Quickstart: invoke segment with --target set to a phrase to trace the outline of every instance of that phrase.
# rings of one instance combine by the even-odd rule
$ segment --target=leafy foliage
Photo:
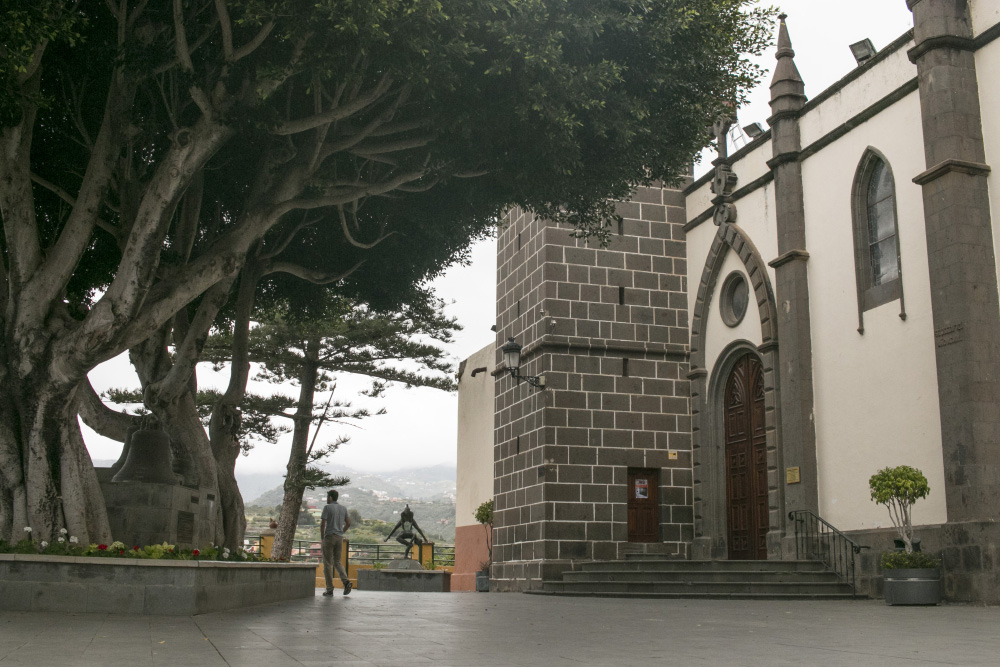
[[[912,505],[919,499],[925,498],[929,492],[929,485],[927,479],[920,470],[903,465],[892,468],[887,467],[880,470],[869,479],[872,500],[879,504],[887,504],[894,502]]]
[[[478,506],[474,514],[476,521],[483,525],[492,526],[494,515],[494,502],[492,498],[491,500],[485,501]]]
[[[918,499],[925,498],[929,492],[929,485],[927,479],[920,470],[904,465],[892,468],[887,467],[880,470],[870,478],[869,483],[872,500],[887,507],[891,519],[900,537],[904,541],[906,553],[913,553],[911,507]]]
[[[474,514],[476,521],[483,525],[486,531],[486,540],[488,552],[488,559],[480,564],[480,571],[489,573],[492,562],[492,528],[494,517],[494,500],[492,499],[485,501],[478,506]]]
[[[910,569],[933,568],[941,567],[941,559],[922,552],[916,551],[910,552],[902,551],[900,552],[884,552],[881,556],[880,562],[883,569]]]
[[[73,538],[67,539],[63,537],[50,543],[45,541],[37,542],[29,536],[13,544],[0,540],[0,553],[34,554],[79,557],[184,560],[204,560],[244,562],[265,560],[259,554],[242,549],[230,550],[213,545],[209,545],[201,549],[181,549],[167,543],[141,546],[137,545],[129,546],[119,541],[114,541],[109,544],[92,544],[85,546],[78,544]]]

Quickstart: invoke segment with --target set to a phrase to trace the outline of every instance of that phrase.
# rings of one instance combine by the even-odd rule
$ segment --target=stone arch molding
[[[694,529],[693,557],[697,559],[727,558],[727,528],[724,447],[724,427],[722,423],[722,391],[728,372],[738,356],[753,350],[760,358],[764,373],[765,406],[769,509],[768,558],[780,558],[784,503],[780,478],[781,462],[778,433],[778,345],[777,312],[773,289],[761,255],[746,233],[736,223],[721,224],[707,256],[696,296],[691,328],[690,370],[692,418]],[[733,341],[720,356],[709,379],[705,355],[705,331],[716,285],[725,259],[731,250],[737,254],[744,266],[755,296],[761,324],[761,346],[756,346],[746,341]]]

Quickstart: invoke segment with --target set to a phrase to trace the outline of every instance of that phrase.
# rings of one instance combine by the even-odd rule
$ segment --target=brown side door
[[[637,469],[629,468],[628,473],[628,502],[627,506],[628,536],[628,542],[660,542],[659,527],[660,520],[658,495],[659,477],[659,471],[654,469]]]
[[[725,389],[725,444],[727,501],[728,555],[730,559],[767,559],[766,536],[768,529],[768,491],[767,486],[763,375],[761,364],[755,354],[748,353],[737,361],[728,378]]]

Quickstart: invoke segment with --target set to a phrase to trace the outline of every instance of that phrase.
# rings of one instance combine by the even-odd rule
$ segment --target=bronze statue
[[[388,541],[395,534],[397,530],[402,529],[396,540],[406,547],[403,557],[405,559],[409,559],[413,544],[421,545],[428,540],[415,520],[412,511],[407,504],[404,510],[401,512],[400,519],[389,534],[384,541]],[[420,533],[419,537],[415,535],[414,530]]]

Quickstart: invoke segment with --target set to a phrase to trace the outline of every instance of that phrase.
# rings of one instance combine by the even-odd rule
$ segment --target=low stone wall
[[[914,537],[921,538],[921,551],[942,557],[942,590],[945,601],[1000,604],[1000,522],[956,522],[942,525],[922,525],[914,527]],[[860,544],[871,546],[870,550],[863,551],[857,558],[858,593],[872,597],[883,597],[882,576],[879,560],[882,552],[891,550],[895,530],[882,530],[849,531],[848,535]]]
[[[191,615],[235,609],[286,600],[313,597],[315,593],[315,563],[239,563],[216,561],[191,561],[96,558],[11,554],[0,554],[0,611],[19,611],[111,612],[120,614]]]
[[[422,592],[450,592],[450,581],[451,575],[448,571],[396,570],[358,570],[358,589],[369,591]]]

